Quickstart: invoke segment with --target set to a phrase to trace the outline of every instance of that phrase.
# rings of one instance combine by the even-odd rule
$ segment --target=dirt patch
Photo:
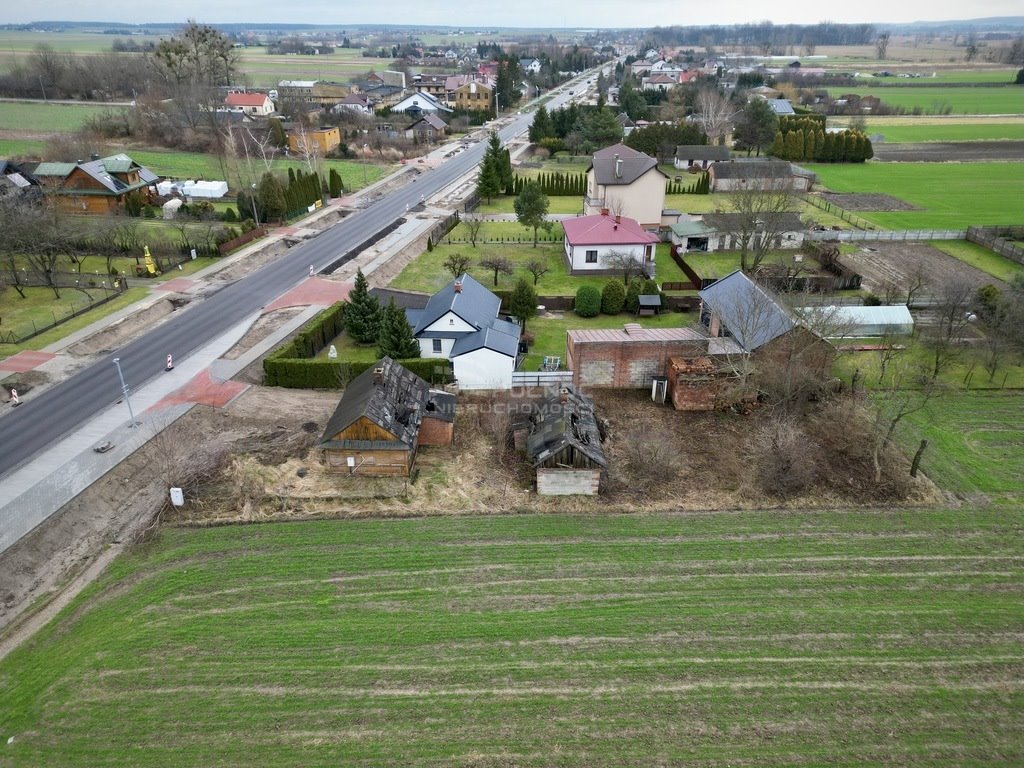
[[[237,359],[250,349],[272,334],[296,315],[301,313],[307,308],[300,306],[286,308],[267,313],[259,317],[240,340],[226,353],[222,357],[226,359]]]
[[[150,330],[177,310],[173,302],[177,295],[172,294],[128,316],[122,320],[110,325],[85,339],[70,346],[66,350],[69,354],[79,356],[89,356],[108,353],[131,341],[138,336]]]
[[[974,142],[938,142],[887,144],[883,142],[873,142],[874,158],[881,162],[996,162],[1000,161],[1017,162],[1024,160],[1024,141],[978,141]]]
[[[608,416],[609,440],[603,445],[610,464],[607,492],[600,497],[541,497],[534,493],[532,468],[508,447],[503,438],[508,419],[499,403],[475,395],[460,398],[454,447],[420,449],[415,477],[379,479],[348,476],[327,471],[314,448],[294,453],[269,450],[269,444],[248,456],[235,456],[228,472],[205,488],[201,500],[175,512],[169,522],[191,524],[376,516],[412,516],[442,514],[506,514],[528,509],[532,512],[574,512],[732,509],[784,505],[802,507],[873,502],[892,498],[892,488],[872,489],[861,467],[847,455],[835,452],[828,461],[818,459],[820,480],[804,493],[786,498],[770,495],[759,486],[750,459],[751,434],[772,417],[765,409],[746,416],[729,413],[684,413],[653,405],[643,392],[598,392],[596,399],[599,414]],[[315,425],[315,439],[337,402],[336,393],[299,393],[255,387],[227,408],[227,416],[256,409],[261,413],[304,411]],[[639,435],[658,442],[663,452],[649,460],[659,461],[656,483],[637,473],[632,450]],[[923,481],[901,487],[900,499],[935,499],[931,484]],[[251,491],[240,505],[239,489],[245,485]]]
[[[822,196],[830,202],[846,210],[853,211],[906,211],[921,210],[920,208],[897,198],[884,194],[850,193],[822,193]]]
[[[905,298],[907,290],[912,287],[918,296],[927,296],[939,286],[955,283],[963,283],[976,288],[992,283],[1002,288],[1002,283],[991,276],[929,245],[917,243],[898,243],[874,242],[859,248],[856,252],[842,255],[842,262],[863,276],[865,287],[882,297],[893,288]]]

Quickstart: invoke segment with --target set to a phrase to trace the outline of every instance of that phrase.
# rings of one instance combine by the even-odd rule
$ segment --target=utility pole
[[[45,102],[47,101],[46,96],[42,75],[39,75],[39,82],[42,94],[43,101]]]
[[[129,411],[130,419],[130,428],[133,429],[136,427],[136,423],[129,397],[129,390],[126,384],[119,362],[119,358],[113,358],[112,362],[117,370],[120,381],[122,392]]]

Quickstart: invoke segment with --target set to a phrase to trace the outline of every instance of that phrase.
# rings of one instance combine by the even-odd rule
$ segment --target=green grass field
[[[925,472],[944,488],[959,492],[980,491],[1019,500],[1024,484],[1024,401],[1019,392],[972,392],[953,394],[929,403],[926,409],[908,417],[908,423],[902,434],[902,440],[909,450],[915,450],[920,439],[927,438],[930,442],[922,467]]]
[[[155,542],[119,559],[51,624],[0,663],[0,726],[4,765],[190,766],[308,765],[642,766],[661,765],[1011,765],[1024,761],[1019,719],[1024,701],[1020,648],[1021,510],[766,511],[668,515],[502,517],[320,522],[164,530]]]
[[[886,105],[892,107],[902,107],[908,110],[918,109],[925,114],[942,114],[949,108],[951,114],[1024,114],[1024,89],[1008,84],[1004,87],[991,87],[973,88],[965,86],[927,87],[908,85],[885,87],[857,87],[830,88],[828,93],[835,98],[848,93],[877,96]]]
[[[80,128],[86,121],[95,116],[111,110],[113,108],[84,104],[80,105],[68,104],[51,104],[20,102],[0,102],[0,130],[28,131],[41,132],[69,132]]]
[[[1024,119],[1004,122],[975,124],[960,123],[915,125],[891,125],[880,123],[869,122],[867,128],[869,135],[882,134],[886,144],[930,142],[956,142],[1002,140],[1024,140]]]
[[[6,158],[41,158],[45,148],[45,142],[41,140],[22,140],[0,139],[0,156]]]
[[[980,245],[963,240],[955,241],[932,241],[932,246],[1004,282],[1009,282],[1016,276],[1024,273],[1023,266]]]
[[[1020,221],[1024,213],[1024,177],[1017,163],[873,163],[854,165],[808,164],[808,168],[818,174],[821,184],[831,191],[850,193],[875,193],[882,189],[888,194],[918,206],[923,210],[892,212],[857,212],[864,218],[886,229],[965,229],[969,226],[1005,224]]]

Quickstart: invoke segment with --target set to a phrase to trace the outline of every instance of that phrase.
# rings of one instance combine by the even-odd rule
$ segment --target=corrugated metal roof
[[[592,329],[582,330],[574,329],[567,332],[570,339],[575,343],[602,342],[660,342],[701,341],[707,337],[691,328],[681,327],[679,328],[631,328],[628,332],[624,329]]]
[[[71,173],[76,167],[75,163],[57,162],[42,162],[36,168],[34,172],[35,176],[44,176],[65,177]]]
[[[806,307],[796,310],[800,316],[819,324],[834,326],[845,336],[856,335],[858,329],[870,326],[886,326],[897,330],[904,327],[909,333],[914,323],[910,310],[904,305],[865,306],[861,305],[841,305],[837,306],[818,306]]]
[[[746,351],[751,352],[784,334],[797,324],[773,295],[746,276],[742,271],[738,270],[699,292],[700,297],[720,319],[727,330]]]

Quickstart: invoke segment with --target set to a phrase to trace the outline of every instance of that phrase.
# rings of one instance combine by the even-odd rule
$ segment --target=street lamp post
[[[367,185],[367,159],[366,154],[368,150],[368,143],[363,143],[363,150],[364,154],[363,159],[363,167],[364,185],[364,189]]]
[[[115,366],[119,377],[122,391],[129,411],[130,419],[130,428],[134,429],[136,424],[129,396],[129,389],[126,384],[119,362],[119,358],[113,358],[112,362]]]
[[[257,186],[254,182],[251,186],[252,191],[250,196],[250,200],[252,207],[254,223],[258,227],[260,223],[259,221],[256,204],[256,194]]]

